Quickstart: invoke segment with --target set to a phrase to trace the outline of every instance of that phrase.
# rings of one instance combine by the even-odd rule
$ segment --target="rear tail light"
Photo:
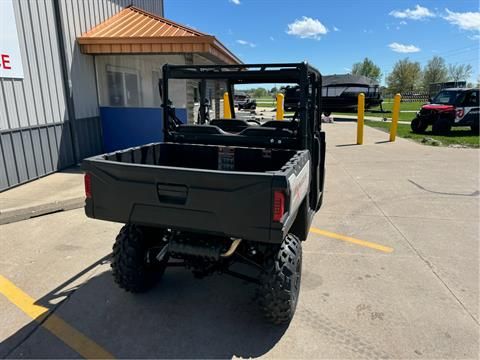
[[[285,195],[283,191],[277,190],[275,191],[274,191],[273,212],[273,221],[276,222],[280,222],[285,212]]]
[[[90,173],[85,173],[84,178],[85,194],[86,198],[90,198],[92,197],[91,190],[91,177]]]

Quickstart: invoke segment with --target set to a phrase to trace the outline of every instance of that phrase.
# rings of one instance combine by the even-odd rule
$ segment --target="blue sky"
[[[295,62],[305,60],[313,64],[324,74],[343,73],[348,72],[353,63],[368,57],[380,66],[384,75],[388,74],[397,60],[407,57],[424,65],[433,55],[443,56],[447,63],[467,63],[472,65],[474,72],[471,81],[475,83],[479,76],[480,15],[478,1],[463,0],[435,1],[391,1],[373,0],[367,1],[339,0],[165,0],[165,17],[215,36],[246,63],[267,62]]]

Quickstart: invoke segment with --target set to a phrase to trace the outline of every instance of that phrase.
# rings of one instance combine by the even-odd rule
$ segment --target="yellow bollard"
[[[229,96],[228,92],[225,92],[223,96],[224,115],[224,118],[227,119],[231,119],[232,117],[230,106]]]
[[[394,101],[392,113],[392,121],[390,129],[390,135],[389,140],[390,142],[394,142],[396,138],[397,130],[398,126],[399,114],[400,110],[401,94],[397,93],[394,98]]]
[[[365,97],[364,93],[359,93],[358,96],[358,102],[357,123],[357,145],[363,145],[364,120],[365,98]]]
[[[276,120],[284,120],[284,94],[280,93],[279,92],[276,96]]]

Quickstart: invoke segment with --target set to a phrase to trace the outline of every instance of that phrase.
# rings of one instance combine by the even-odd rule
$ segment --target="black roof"
[[[454,91],[463,91],[478,90],[478,88],[474,88],[460,87],[453,87],[449,88],[444,88],[438,91],[445,91],[443,90]]]
[[[380,85],[377,82],[365,76],[360,75],[344,74],[337,74],[333,75],[327,75],[322,77],[322,86],[330,86],[345,85],[349,86],[353,85],[374,86]]]
[[[236,84],[267,83],[297,83],[311,74],[315,74],[318,78],[322,76],[317,69],[305,62],[300,63],[284,63],[262,64],[215,65],[175,65],[165,64],[163,67],[165,78],[186,79],[224,79]]]

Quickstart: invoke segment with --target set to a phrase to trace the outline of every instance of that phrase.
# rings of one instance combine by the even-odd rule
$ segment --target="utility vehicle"
[[[433,99],[431,99],[429,104],[423,105],[421,109],[411,123],[411,128],[414,133],[423,133],[431,124],[433,133],[441,135],[447,135],[453,126],[470,126],[472,131],[476,134],[479,134],[479,89],[459,88],[442,89]]]
[[[256,100],[251,98],[249,95],[243,93],[239,93],[234,95],[234,105],[238,107],[239,111],[240,110],[244,109],[255,110],[257,105]]]
[[[321,130],[321,74],[307,63],[275,64],[186,66],[164,65],[160,89],[163,102],[163,141],[84,159],[86,200],[85,209],[87,217],[125,223],[114,243],[112,265],[114,278],[120,287],[131,292],[144,292],[154,285],[168,266],[184,266],[199,278],[216,273],[228,274],[257,284],[259,303],[267,319],[277,324],[288,322],[294,314],[299,295],[302,264],[302,241],[306,241],[312,219],[321,206],[323,197],[325,157],[325,134]],[[233,94],[234,85],[254,83],[297,83],[301,90],[298,110],[292,120],[272,121],[253,125],[240,119],[213,119],[207,124],[202,110],[199,124],[181,124],[169,99],[169,80],[199,81],[204,92],[211,81],[224,80],[229,94]],[[229,98],[234,118],[233,96]],[[204,100],[200,105],[203,110],[206,105]]]

